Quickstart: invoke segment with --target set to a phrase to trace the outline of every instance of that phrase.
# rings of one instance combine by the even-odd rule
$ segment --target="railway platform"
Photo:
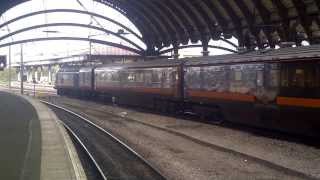
[[[16,179],[45,180],[58,179],[85,180],[86,176],[76,151],[69,136],[63,127],[58,122],[58,120],[54,113],[44,105],[39,102],[27,97],[19,96],[4,91],[0,91],[0,140],[1,144],[0,153],[0,179]]]

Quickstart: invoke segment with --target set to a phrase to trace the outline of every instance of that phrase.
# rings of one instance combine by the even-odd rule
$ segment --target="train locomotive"
[[[176,60],[157,60],[124,64],[112,64],[95,67],[64,67],[57,73],[56,82],[56,89],[61,96],[70,94],[88,97],[93,97],[119,104],[140,106],[158,111],[171,112],[192,112],[215,121],[223,120],[246,124],[252,126],[277,130],[293,133],[319,137],[320,133],[320,45],[302,47],[261,50],[243,54],[234,54],[206,57],[199,57]]]

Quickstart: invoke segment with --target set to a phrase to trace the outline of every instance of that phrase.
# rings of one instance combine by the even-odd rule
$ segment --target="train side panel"
[[[206,116],[213,116],[220,112],[222,112],[225,119],[238,122],[245,122],[254,125],[259,125],[259,116],[255,109],[256,102],[262,102],[266,104],[271,104],[274,102],[277,95],[277,88],[273,89],[267,88],[267,84],[271,82],[265,81],[265,77],[269,76],[267,66],[262,63],[256,63],[254,64],[245,64],[227,65],[229,64],[214,66],[194,66],[186,67],[185,82],[185,100],[194,104],[195,111],[203,111],[200,113],[210,113]]]
[[[93,95],[94,85],[94,68],[92,67],[84,67],[79,70],[79,92],[82,97],[89,97]]]
[[[301,133],[313,136],[320,136],[320,123],[319,119],[320,115],[320,67],[319,60],[312,60],[312,59],[307,62],[305,61],[285,62],[281,64],[280,92],[276,102],[280,109],[280,113],[279,126],[284,128],[291,129],[299,130]]]
[[[222,112],[222,115],[226,120],[255,126],[265,128],[275,129],[288,132],[308,135],[313,136],[319,136],[320,124],[318,120],[320,116],[320,95],[319,91],[320,67],[318,62],[301,62],[299,63],[293,62],[261,63],[247,63],[204,66],[190,66],[185,68],[185,101],[193,105],[195,111],[213,117]]]
[[[137,68],[133,67],[131,68],[109,67],[106,68],[97,68],[95,71],[95,91],[105,96],[108,96],[111,101],[117,101],[117,103],[138,106],[142,106],[153,109],[160,108],[164,108],[169,99],[172,100],[176,99],[178,91],[177,75],[178,67],[156,67],[150,68],[146,67],[142,68]]]

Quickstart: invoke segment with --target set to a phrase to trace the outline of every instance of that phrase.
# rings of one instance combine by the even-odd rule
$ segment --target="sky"
[[[141,34],[131,21],[117,11],[107,6],[91,0],[80,0],[81,6],[77,0],[32,0],[19,5],[9,10],[0,17],[0,24],[16,17],[32,12],[50,9],[74,9],[92,12],[100,14],[124,24],[138,34],[141,35]],[[114,32],[117,32],[121,27],[100,18],[92,18],[91,16],[72,13],[52,13],[48,14],[43,14],[34,16],[20,20],[5,27],[0,30],[0,38],[9,32],[13,32],[26,27],[51,23],[77,23],[102,27]],[[24,61],[40,60],[52,58],[62,57],[79,54],[87,54],[89,51],[89,42],[83,41],[44,41],[40,42],[32,42],[22,44]],[[73,27],[46,27],[24,32],[8,38],[1,40],[0,44],[21,40],[28,39],[46,37],[77,37],[99,39],[134,47],[130,44],[112,35],[99,31],[85,28]],[[11,49],[12,62],[20,61],[21,47],[20,45],[13,45]],[[200,55],[202,50],[201,48],[194,48],[180,51],[181,56]],[[128,34],[124,36],[145,49],[146,47],[142,41],[131,34]],[[94,54],[102,53],[107,47],[100,45],[92,44],[92,50]],[[233,48],[224,42],[220,41],[210,41],[211,45],[219,45],[230,48]],[[228,53],[226,51],[211,49],[210,55],[215,55]],[[0,55],[8,55],[9,47],[0,48]],[[230,40],[237,44],[237,40],[234,38]],[[56,32],[54,33],[46,33],[49,31]]]

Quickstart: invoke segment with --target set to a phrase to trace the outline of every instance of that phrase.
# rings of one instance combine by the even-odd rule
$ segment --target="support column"
[[[24,69],[23,54],[23,44],[21,44],[21,50],[20,54],[21,52],[20,59],[20,89],[22,96],[24,92],[24,82],[23,84],[24,76]]]
[[[43,80],[41,78],[43,78],[44,74],[43,72],[44,70],[43,66],[40,66],[40,81]]]
[[[50,64],[48,67],[48,83],[51,84],[52,84],[52,68]]]
[[[35,67],[34,74],[35,83],[36,82],[40,81],[39,80],[38,76],[39,78],[38,71],[38,67]]]
[[[175,59],[179,59],[179,55],[180,57],[179,52],[179,45],[176,45],[175,43],[174,47],[173,58]]]
[[[32,74],[33,70],[32,72],[32,67],[26,67],[27,75],[27,80],[28,82],[32,82],[33,72]]]
[[[209,41],[207,40],[202,40],[203,50],[202,52],[203,56],[209,56],[209,52],[210,53],[208,49],[208,45]]]

